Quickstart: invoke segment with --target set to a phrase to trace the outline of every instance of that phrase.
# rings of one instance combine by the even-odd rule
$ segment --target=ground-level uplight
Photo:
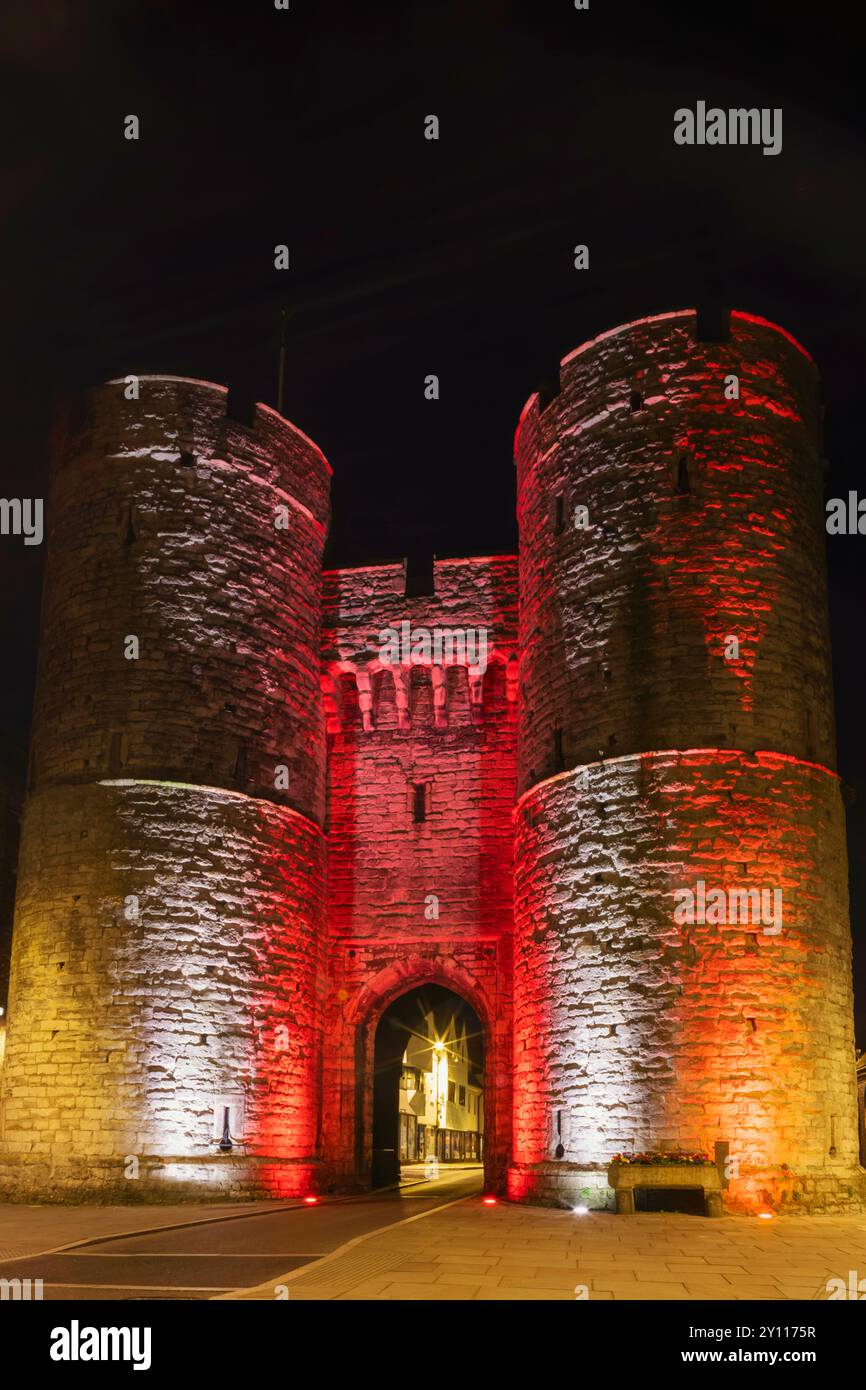
[[[305,1204],[312,1205],[317,1204],[319,1200],[317,1196],[313,1195],[309,1195],[304,1198]]]
[[[762,1211],[758,1213],[759,1219],[768,1220],[773,1219],[773,1213],[768,1211]]]
[[[483,1204],[490,1206],[497,1205],[497,1199],[492,1196],[487,1196],[483,1198]]]
[[[580,1205],[573,1208],[574,1214],[582,1216],[588,1214],[589,1209],[584,1205]]]

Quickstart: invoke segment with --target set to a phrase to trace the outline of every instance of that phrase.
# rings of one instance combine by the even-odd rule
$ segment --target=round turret
[[[171,377],[141,377],[136,398],[128,378],[93,390],[66,429],[53,470],[29,791],[23,826],[13,952],[0,1165],[5,1191],[53,1195],[110,1193],[125,1200],[201,1192],[294,1194],[310,1189],[317,1167],[324,870],[325,736],[320,684],[321,558],[328,522],[329,467],[315,445],[275,412],[259,404],[250,426],[228,417],[223,387]]]
[[[827,614],[817,381],[809,356],[783,330],[746,314],[733,314],[725,342],[697,342],[694,312],[647,319],[606,333],[563,360],[560,395],[544,408],[532,397],[517,432],[521,656],[515,858],[514,1157],[508,1188],[515,1199],[608,1201],[607,1167],[616,1152],[703,1149],[723,1164],[728,1205],[786,1204],[835,1210],[858,1202],[851,971],[844,813],[836,774]]]

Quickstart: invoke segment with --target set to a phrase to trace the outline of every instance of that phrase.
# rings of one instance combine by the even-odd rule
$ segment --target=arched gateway
[[[377,1126],[377,1079],[382,1088],[382,1070],[397,1066],[403,1050],[396,1037],[383,1038],[382,1021],[402,1001],[429,986],[438,986],[469,1006],[478,1020],[481,1036],[478,1053],[483,1059],[484,1179],[489,1188],[503,1189],[510,1142],[510,1098],[511,1042],[510,1014],[497,977],[494,957],[487,956],[487,972],[472,975],[451,958],[420,958],[416,954],[381,971],[359,990],[351,1003],[333,1009],[330,1025],[325,1029],[325,1108],[324,1151],[330,1179],[340,1186],[353,1185],[361,1188],[390,1181],[394,1174],[376,1165],[374,1143]],[[380,1104],[396,1113],[396,1103],[380,1091]]]

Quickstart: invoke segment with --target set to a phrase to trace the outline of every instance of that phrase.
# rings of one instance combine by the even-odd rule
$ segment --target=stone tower
[[[205,382],[156,375],[140,378],[138,400],[122,380],[94,389],[68,427],[54,465],[28,798],[22,834],[0,1140],[0,1172],[5,1192],[137,1197],[227,1193],[300,1194],[313,1182],[320,1120],[320,983],[323,965],[325,738],[319,674],[321,559],[329,517],[329,466],[312,441],[262,404],[246,424],[229,416],[225,389]]]
[[[811,359],[787,333],[762,319],[735,312],[723,341],[701,341],[694,311],[656,316],[612,330],[571,353],[561,364],[561,393],[545,407],[535,395],[526,405],[517,432],[521,650],[515,860],[514,1023],[514,1146],[508,1193],[519,1200],[588,1200],[616,1150],[683,1148],[728,1157],[728,1205],[799,1204],[800,1209],[840,1209],[857,1201],[857,1134],[845,824],[837,774],[827,621],[818,382]]]

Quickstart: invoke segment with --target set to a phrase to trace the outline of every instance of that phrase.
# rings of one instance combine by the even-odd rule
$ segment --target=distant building
[[[459,1024],[452,1018],[441,1036],[437,1035],[433,1011],[425,1015],[424,1035],[416,1034],[412,1036],[404,1054],[399,1096],[399,1157],[402,1162],[420,1161],[434,1156],[441,1161],[481,1160],[483,1153],[483,1087],[481,1077],[474,1073],[470,1057],[465,1022]]]

